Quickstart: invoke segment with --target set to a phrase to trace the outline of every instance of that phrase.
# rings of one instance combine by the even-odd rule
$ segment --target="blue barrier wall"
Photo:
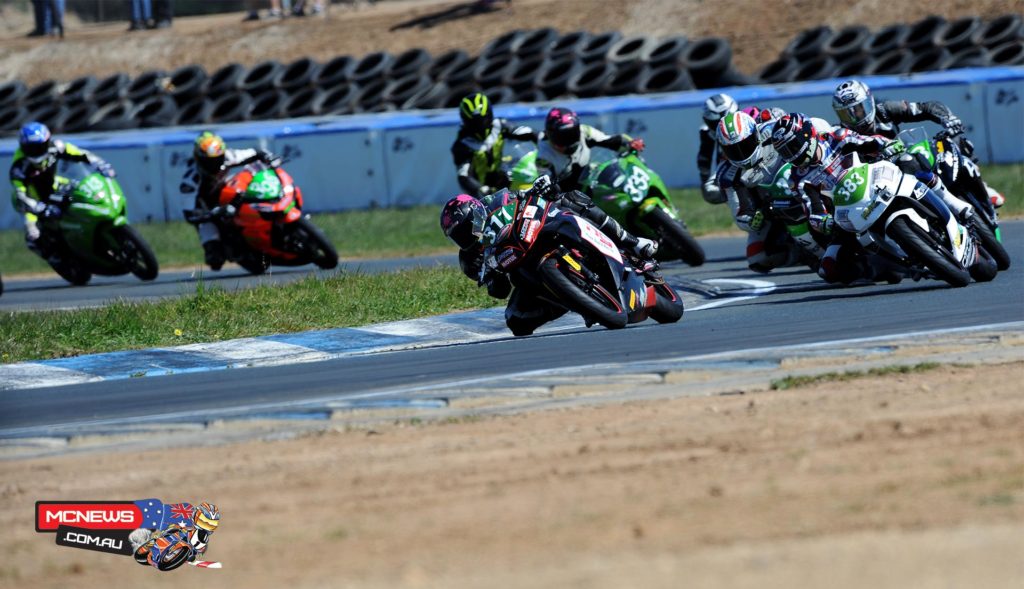
[[[307,209],[312,212],[439,203],[458,191],[449,149],[459,121],[456,111],[452,110],[349,116],[224,125],[217,128],[232,147],[259,146],[284,155],[289,161],[286,166],[303,190]],[[864,78],[879,99],[941,100],[964,121],[983,161],[999,163],[1024,162],[1024,67],[968,69],[904,76]],[[579,111],[584,121],[608,132],[625,132],[646,138],[646,158],[671,187],[697,185],[696,138],[703,102],[713,91],[704,90],[658,95],[590,99],[558,102]],[[129,215],[133,222],[181,219],[181,209],[191,205],[181,198],[177,189],[198,128],[141,130],[68,136],[69,140],[112,161],[129,200]],[[726,89],[742,105],[771,105],[833,120],[829,98],[839,80]],[[539,128],[551,103],[532,105],[498,105],[497,114]],[[20,227],[20,222],[10,206],[1,206],[0,228]],[[0,141],[0,161],[10,162],[16,144],[12,140]]]

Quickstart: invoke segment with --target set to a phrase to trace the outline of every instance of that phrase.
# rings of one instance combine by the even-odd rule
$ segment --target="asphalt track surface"
[[[747,298],[735,297],[718,306],[688,313],[678,324],[662,325],[647,322],[617,331],[594,328],[523,338],[503,338],[493,341],[357,356],[304,364],[160,376],[0,393],[0,438],[5,430],[88,423],[97,420],[137,419],[184,412],[214,416],[256,404],[290,404],[320,399],[345,400],[373,395],[379,399],[403,397],[409,388],[475,378],[487,379],[518,372],[634,360],[653,360],[718,352],[1024,321],[1024,222],[1004,223],[1004,239],[1015,265],[989,283],[975,283],[959,290],[933,280],[846,288],[827,285],[805,269],[791,268],[765,275],[751,274],[741,259],[742,239],[708,240],[709,263],[697,269],[670,267],[666,273],[673,279],[728,280],[769,280],[777,286],[772,292]]]

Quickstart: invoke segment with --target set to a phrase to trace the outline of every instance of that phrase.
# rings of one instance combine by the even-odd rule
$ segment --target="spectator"
[[[151,0],[131,0],[131,23],[128,31],[135,31],[147,28],[152,18],[152,11]]]
[[[172,0],[155,0],[155,28],[159,29],[170,28],[172,24],[173,14]]]
[[[260,19],[258,8],[262,4],[264,3],[259,0],[247,0],[246,4],[249,10],[249,12],[243,21],[253,21]],[[283,17],[280,0],[268,0],[271,7],[268,13],[268,18],[279,18]]]
[[[300,17],[302,16],[306,16],[305,8],[308,1],[306,0],[295,0],[292,10],[292,15]],[[325,4],[324,0],[313,0],[310,14],[315,16],[325,13]]]
[[[30,37],[36,37],[50,35],[55,33],[59,34],[60,38],[64,37],[63,17],[64,9],[64,0],[32,0],[34,11],[35,29],[27,35]]]

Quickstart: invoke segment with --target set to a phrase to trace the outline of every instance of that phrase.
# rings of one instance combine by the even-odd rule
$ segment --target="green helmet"
[[[494,117],[490,102],[487,96],[482,93],[476,93],[467,96],[460,102],[460,115],[463,127],[474,136],[481,137],[485,136],[490,129],[492,125]]]
[[[274,170],[266,169],[258,172],[254,175],[246,190],[246,200],[257,201],[270,201],[279,199],[282,195],[283,191],[283,187]]]

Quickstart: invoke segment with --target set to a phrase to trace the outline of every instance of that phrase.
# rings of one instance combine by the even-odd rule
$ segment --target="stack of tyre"
[[[1020,14],[1008,14],[986,22],[977,17],[967,17],[951,21],[932,15],[912,24],[894,24],[873,32],[863,26],[850,26],[837,31],[827,26],[802,31],[788,45],[778,59],[761,70],[760,76],[766,83],[781,83],[863,75],[893,75],[971,67],[1024,65],[1024,25]]]
[[[644,36],[624,36],[616,31],[594,34],[578,31],[561,35],[552,28],[525,31],[517,30],[501,36],[489,43],[475,60],[463,55],[449,54],[438,59],[438,64],[447,59],[460,62],[455,66],[435,70],[436,81],[449,89],[443,99],[409,105],[416,108],[448,107],[456,105],[463,96],[474,91],[485,91],[496,102],[532,102],[564,98],[609,96],[666,92],[752,83],[756,81],[736,72],[732,65],[732,48],[725,39],[709,38],[691,42],[684,37],[677,36],[660,39]]]

